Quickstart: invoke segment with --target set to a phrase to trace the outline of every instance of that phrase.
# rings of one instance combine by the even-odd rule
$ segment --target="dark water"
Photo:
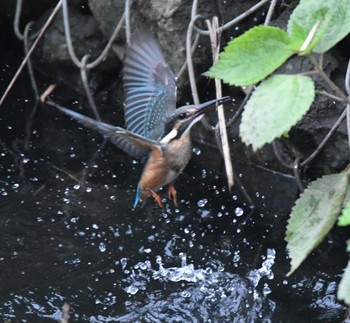
[[[33,102],[25,73],[1,110],[0,188],[0,319],[12,322],[52,322],[60,320],[62,304],[69,303],[72,322],[328,322],[342,322],[346,309],[336,298],[337,285],[346,262],[342,232],[334,232],[295,274],[286,279],[289,266],[283,238],[287,212],[276,212],[287,208],[281,196],[288,195],[289,191],[278,192],[280,185],[293,182],[292,178],[269,172],[264,175],[272,179],[271,194],[266,196],[256,189],[249,192],[259,207],[253,211],[239,189],[227,192],[223,174],[208,161],[218,159],[218,153],[205,154],[203,147],[197,145],[193,160],[176,184],[180,201],[177,209],[165,198],[165,211],[160,210],[152,200],[143,207],[132,210],[135,189],[142,167],[109,144],[92,160],[93,155],[102,142],[101,138],[78,128],[74,122],[56,114],[50,123],[44,107],[40,107],[29,128],[28,122]],[[17,62],[6,61],[3,65],[2,87],[7,83]],[[252,176],[253,168],[243,164],[236,169],[242,180]],[[27,149],[24,143],[30,133]]]

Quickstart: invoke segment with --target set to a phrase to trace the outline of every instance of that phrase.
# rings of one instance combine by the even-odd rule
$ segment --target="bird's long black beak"
[[[210,111],[215,109],[216,107],[217,106],[231,99],[231,97],[227,96],[226,96],[219,99],[216,99],[212,100],[202,103],[197,106],[196,107],[197,111],[193,114],[193,118],[195,118]]]

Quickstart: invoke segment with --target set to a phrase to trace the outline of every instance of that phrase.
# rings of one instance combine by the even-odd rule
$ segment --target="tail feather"
[[[89,128],[97,131],[104,136],[108,136],[116,131],[122,129],[119,127],[113,126],[108,124],[91,118],[69,109],[59,106],[56,105],[56,108],[68,115],[83,125]]]
[[[133,209],[135,209],[137,205],[140,200],[141,196],[141,189],[138,184],[136,191],[135,201],[134,202]]]

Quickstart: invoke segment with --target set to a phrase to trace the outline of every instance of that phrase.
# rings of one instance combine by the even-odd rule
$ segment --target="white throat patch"
[[[160,142],[160,143],[165,144],[169,143],[169,142],[177,136],[178,132],[176,129],[174,129],[170,131]]]

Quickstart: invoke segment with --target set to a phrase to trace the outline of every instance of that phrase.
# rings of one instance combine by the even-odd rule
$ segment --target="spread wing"
[[[55,103],[48,101],[47,103],[54,106],[80,123],[88,128],[96,130],[106,138],[108,139],[119,148],[121,149],[133,157],[139,159],[146,157],[150,152],[150,151],[159,147],[158,141],[151,140],[130,132],[122,128],[110,125],[106,123],[98,121],[66,108],[60,106]]]
[[[153,35],[147,32],[139,32],[132,37],[129,45],[126,50],[123,73],[124,90],[126,99],[124,108],[126,125],[128,130],[144,137],[155,140],[159,139],[164,129],[165,119],[175,111],[176,107],[176,89],[175,78],[165,61],[159,45]]]

